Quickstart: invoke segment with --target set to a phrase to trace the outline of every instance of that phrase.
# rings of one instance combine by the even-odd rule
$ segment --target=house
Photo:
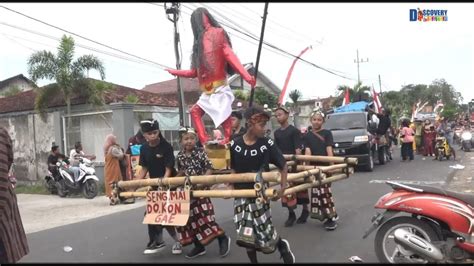
[[[310,125],[309,117],[312,111],[316,108],[320,108],[326,112],[332,109],[334,101],[338,97],[329,96],[331,97],[311,99],[306,100],[298,101],[298,106],[297,119],[294,120],[295,126],[302,127],[306,127]]]
[[[9,78],[2,81],[0,81],[0,97],[4,97],[4,93],[7,93],[13,90],[14,91],[20,92],[32,90],[37,87],[35,83],[26,77],[22,74],[20,74]]]
[[[97,175],[101,178],[103,169],[104,153],[102,149],[106,135],[113,133],[122,147],[127,147],[129,138],[137,132],[140,120],[151,117],[158,119],[162,133],[168,141],[170,141],[177,150],[178,144],[177,140],[179,121],[178,105],[177,101],[163,98],[156,94],[119,85],[107,83],[111,85],[111,90],[104,93],[103,98],[105,105],[98,107],[87,103],[86,97],[76,94],[71,97],[71,115],[67,116],[65,103],[60,94],[56,95],[50,102],[43,118],[34,109],[36,90],[28,90],[9,97],[0,98],[0,125],[7,129],[13,141],[14,159],[14,168],[15,174],[20,181],[40,181],[47,173],[47,158],[53,142],[60,146],[60,151],[68,156],[76,141],[81,141],[85,152],[97,155],[96,164]],[[135,99],[137,103],[129,103],[130,96]]]

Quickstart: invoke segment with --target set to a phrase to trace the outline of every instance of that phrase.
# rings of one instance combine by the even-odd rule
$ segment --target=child
[[[414,160],[414,155],[413,146],[415,131],[409,126],[409,122],[405,119],[402,123],[402,129],[400,133],[402,140],[402,147],[401,149],[402,159],[405,162],[408,156],[410,161]]]
[[[163,137],[159,129],[158,121],[153,119],[149,119],[140,122],[141,129],[147,142],[140,147],[140,156],[139,165],[143,168],[137,178],[138,179],[143,179],[149,171],[150,178],[156,178],[171,177],[174,166],[174,156],[172,146]],[[163,240],[163,227],[167,230],[170,235],[176,241],[172,248],[172,254],[182,254],[182,247],[176,234],[175,227],[171,226],[165,226],[150,224],[148,224],[149,241],[143,254],[154,254],[166,246]]]
[[[282,152],[284,154],[292,154],[301,155],[301,136],[300,131],[288,123],[289,111],[284,106],[280,106],[275,109],[275,116],[281,127],[275,130],[274,135],[275,139],[275,143]],[[309,200],[307,191],[303,191],[289,196],[291,197],[282,197],[282,206],[288,208],[289,214],[288,220],[285,223],[285,227],[290,227],[296,221],[299,224],[305,223],[309,215],[309,211],[308,206]],[[302,205],[302,212],[300,217],[296,220],[296,215],[294,211],[297,207],[297,204]]]
[[[317,110],[312,112],[310,117],[312,126],[312,128],[304,137],[305,155],[333,156],[333,151],[332,147],[333,143],[333,137],[331,131],[321,128],[324,122],[325,116],[321,111]],[[311,218],[318,219],[325,222],[324,223],[326,230],[332,230],[336,229],[337,225],[338,216],[336,212],[333,197],[332,198],[331,183],[318,187],[311,188]]]
[[[215,222],[214,209],[213,204],[209,198],[191,198],[190,211],[188,222],[184,227],[177,227],[177,231],[180,237],[180,243],[184,246],[194,243],[195,247],[186,255],[186,258],[193,258],[206,254],[205,246],[217,238],[219,242],[219,252],[221,257],[227,256],[230,250],[230,237],[226,236],[224,230]],[[187,176],[208,175],[212,174],[212,165],[204,149],[196,147],[197,136],[193,128],[187,127],[183,127],[179,131],[181,141],[182,149],[177,156],[178,176]]]
[[[271,139],[264,137],[265,133],[265,126],[270,116],[261,109],[255,107],[251,107],[246,110],[245,115],[247,123],[247,130],[245,134],[234,138],[230,143],[231,163],[232,172],[237,173],[258,172],[264,170],[269,171],[269,163],[275,164],[281,172],[281,189],[278,196],[281,198],[285,190],[287,183],[287,167],[286,162],[281,152]],[[247,254],[251,263],[257,263],[257,251],[265,253],[272,253],[278,248],[282,258],[285,263],[295,263],[295,258],[290,248],[289,242],[279,236],[274,227],[271,217],[270,202],[257,203],[255,198],[234,198],[234,221],[237,231],[237,245],[247,248]],[[254,183],[238,183],[234,184],[234,189],[253,189]]]

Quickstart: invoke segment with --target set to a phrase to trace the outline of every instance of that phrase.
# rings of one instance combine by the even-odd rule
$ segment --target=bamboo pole
[[[354,165],[358,164],[358,159],[356,158],[349,157],[343,158],[345,157],[328,156],[324,156],[304,155],[299,155],[283,154],[284,158],[287,160],[309,161],[314,162],[321,162],[332,163],[330,162],[337,163],[346,163],[345,159],[347,158],[347,163]]]
[[[190,176],[190,180],[192,184],[200,184],[211,185],[221,183],[228,183],[251,182],[256,182],[256,173],[243,173],[239,174],[217,175]],[[135,187],[152,186],[175,186],[184,185],[186,177],[171,177],[169,178],[154,178],[137,180],[127,181],[119,181],[118,186],[123,189],[131,188]],[[265,182],[269,182],[273,181],[275,182],[279,182],[281,174],[277,172],[265,172],[261,174]]]
[[[238,190],[199,190],[191,191],[192,197],[199,197],[220,198],[257,198],[257,192],[253,189],[240,189]],[[128,198],[131,197],[146,197],[147,192],[121,192],[120,197]],[[265,190],[265,196],[269,198],[273,198],[277,196],[277,192],[274,188],[269,188]]]
[[[346,174],[338,174],[340,175],[335,175],[325,179],[321,181],[317,180],[311,183],[308,183],[299,185],[285,189],[284,195],[288,195],[314,187],[320,186],[325,184],[330,183],[344,179],[348,177]]]
[[[279,170],[278,169],[274,164],[270,164],[269,166],[269,170],[271,171],[275,170]],[[295,165],[297,163],[294,161],[287,161],[287,165],[288,167],[291,166]]]

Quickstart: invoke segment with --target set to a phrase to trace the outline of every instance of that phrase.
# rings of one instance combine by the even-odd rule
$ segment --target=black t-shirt
[[[175,159],[172,146],[168,142],[161,138],[158,146],[152,147],[147,143],[143,144],[140,149],[140,156],[139,165],[148,169],[150,177],[151,178],[163,177],[165,173],[167,167],[174,168]]]
[[[58,161],[59,155],[50,154],[48,157],[47,161],[48,165],[48,169],[52,169],[54,167],[52,167],[48,164],[52,164],[55,165]]]
[[[233,133],[231,137],[231,139],[233,139],[246,133],[246,128],[242,126],[239,131],[233,131]]]
[[[311,152],[311,155],[313,155],[328,156],[326,148],[333,145],[333,137],[331,131],[324,129],[323,129],[318,132],[317,133],[324,139],[322,139],[317,136],[311,131],[308,132],[304,137],[304,145],[306,148],[310,148]]]
[[[293,126],[294,125],[289,125],[287,128],[283,129],[280,128],[275,130],[274,134],[275,142],[278,147],[282,152],[284,154],[295,154],[295,150],[301,148],[301,136],[300,131]]]
[[[282,170],[286,163],[286,162],[279,148],[275,144],[273,140],[269,138],[260,138],[251,146],[246,145],[243,139],[243,136],[239,136],[230,141],[230,156],[231,168],[237,173],[258,172],[263,167],[264,171],[269,171],[269,162],[275,165]],[[233,188],[240,189],[246,189],[253,188],[253,183],[235,183]]]

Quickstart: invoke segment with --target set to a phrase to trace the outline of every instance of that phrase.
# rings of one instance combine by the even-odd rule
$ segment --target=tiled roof
[[[115,102],[125,102],[125,98],[129,95],[136,95],[138,99],[138,103],[142,104],[174,107],[178,106],[178,101],[168,97],[163,97],[157,94],[110,83],[108,83],[114,86],[113,90],[105,93],[104,96],[105,103],[108,104]],[[35,90],[22,92],[10,97],[0,98],[0,113],[4,113],[26,111],[34,110],[34,105],[36,94]],[[66,106],[65,102],[60,94],[50,100],[48,107],[57,107]],[[86,103],[86,97],[78,95],[74,95],[71,100],[71,105],[78,105]]]

